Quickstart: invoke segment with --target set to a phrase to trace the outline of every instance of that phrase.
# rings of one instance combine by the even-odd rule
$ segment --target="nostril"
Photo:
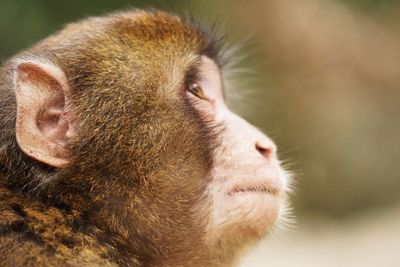
[[[258,150],[261,155],[267,158],[269,158],[271,155],[273,151],[272,152],[272,147],[268,146],[264,146],[257,142],[255,145],[256,149]]]

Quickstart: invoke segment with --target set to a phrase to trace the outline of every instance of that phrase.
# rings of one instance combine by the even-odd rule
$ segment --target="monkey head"
[[[66,224],[91,240],[78,242],[74,248],[96,246],[103,247],[101,256],[121,265],[136,266],[217,266],[233,264],[242,250],[267,234],[282,216],[288,187],[287,176],[278,159],[276,145],[265,135],[229,109],[224,100],[229,91],[223,79],[224,59],[219,38],[190,21],[165,12],[134,10],[86,20],[72,24],[15,57],[5,64],[7,76],[2,78],[2,104],[8,109],[7,116],[2,112],[0,118],[5,135],[0,139],[2,167],[6,169],[8,183],[18,184],[26,195],[46,207],[56,206],[65,215],[66,206],[73,215]]]

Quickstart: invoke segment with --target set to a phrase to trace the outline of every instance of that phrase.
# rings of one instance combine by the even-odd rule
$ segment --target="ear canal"
[[[71,114],[68,110],[67,104],[69,100],[69,89],[66,77],[62,69],[51,63],[44,62],[33,60],[29,60],[18,63],[15,72],[15,81],[14,86],[17,104],[16,135],[17,141],[21,149],[29,156],[39,161],[54,167],[61,168],[68,164],[70,153],[68,146],[69,138],[75,134]]]

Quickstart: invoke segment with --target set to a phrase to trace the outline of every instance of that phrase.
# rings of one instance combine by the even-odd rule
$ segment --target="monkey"
[[[71,24],[4,62],[0,72],[0,266],[235,266],[247,248],[269,234],[283,217],[287,206],[288,174],[279,161],[275,143],[254,126],[231,111],[225,103],[226,91],[223,74],[228,60],[224,54],[222,37],[192,20],[166,11],[133,9],[85,19]]]

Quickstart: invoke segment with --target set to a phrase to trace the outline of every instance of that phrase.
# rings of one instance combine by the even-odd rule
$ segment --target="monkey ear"
[[[68,141],[75,133],[71,118],[71,114],[67,111],[68,106],[70,89],[65,74],[61,68],[50,63],[33,60],[26,60],[18,63],[15,70],[14,83],[17,104],[16,135],[17,141],[21,149],[29,156],[37,160],[54,167],[61,168],[68,164],[69,160],[70,152],[68,148]]]

